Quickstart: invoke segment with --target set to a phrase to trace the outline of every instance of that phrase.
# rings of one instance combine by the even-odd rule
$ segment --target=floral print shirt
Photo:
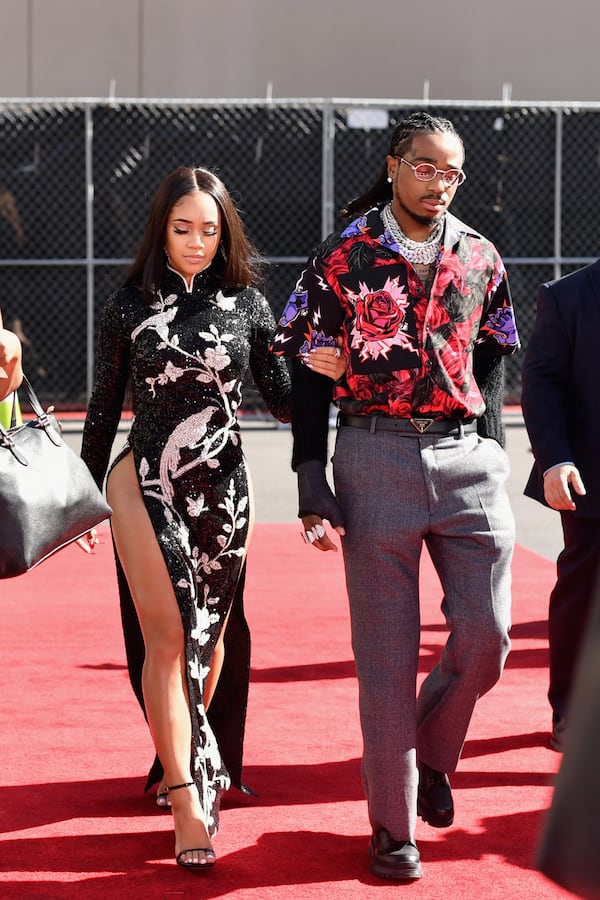
[[[493,356],[512,354],[520,347],[505,267],[493,244],[448,213],[429,297],[415,270],[403,256],[383,222],[377,206],[322,243],[307,264],[281,316],[273,346],[276,351],[291,357],[304,355],[317,346],[334,345],[336,336],[342,334],[347,364],[345,379],[334,388],[334,400],[341,410],[351,414],[470,419],[480,416],[486,407],[473,374],[473,352]]]

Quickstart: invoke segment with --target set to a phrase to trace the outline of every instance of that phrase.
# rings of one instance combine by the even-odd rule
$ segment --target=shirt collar
[[[462,236],[467,235],[475,237],[482,237],[479,233],[449,212],[446,212],[443,242],[444,249],[450,249],[456,245]],[[369,210],[365,215],[365,219],[373,239],[385,246],[383,239],[385,227],[381,214],[384,205],[380,205]]]
[[[456,245],[460,238],[465,235],[473,237],[481,237],[480,233],[464,223],[448,211],[445,215],[444,248],[451,248]]]

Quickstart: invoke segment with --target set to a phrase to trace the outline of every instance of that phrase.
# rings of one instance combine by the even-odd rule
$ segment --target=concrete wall
[[[192,98],[262,98],[271,90],[274,98],[319,97],[413,99],[422,97],[427,80],[431,99],[498,100],[503,98],[503,83],[512,84],[512,100],[600,100],[600,55],[596,46],[600,14],[597,0],[577,0],[549,6],[541,0],[479,0],[455,0],[451,5],[390,0],[201,0],[0,0],[0,97],[99,97]]]

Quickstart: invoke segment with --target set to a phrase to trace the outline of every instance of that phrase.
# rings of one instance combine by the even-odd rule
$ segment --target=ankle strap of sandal
[[[167,790],[170,792],[183,788],[191,787],[195,784],[192,780],[191,782],[183,783],[172,786],[167,786]]]

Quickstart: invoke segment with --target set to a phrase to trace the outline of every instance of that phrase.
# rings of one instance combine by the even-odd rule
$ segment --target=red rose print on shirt
[[[384,340],[395,336],[404,318],[404,313],[389,293],[383,289],[367,294],[356,304],[356,316],[359,330],[367,340],[371,339]]]
[[[350,297],[354,304],[355,318],[352,330],[352,348],[360,348],[361,359],[376,359],[382,355],[386,359],[394,345],[412,348],[412,343],[402,329],[409,298],[404,287],[399,284],[397,278],[387,280],[383,288],[375,291],[369,291],[366,285],[361,283],[358,294],[350,293]]]

